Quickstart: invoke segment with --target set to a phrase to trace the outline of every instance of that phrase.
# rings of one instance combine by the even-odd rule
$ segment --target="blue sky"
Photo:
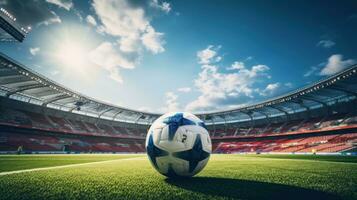
[[[186,0],[174,1],[151,0],[147,1],[111,0],[102,1],[56,0],[38,1],[0,0],[0,6],[6,9],[17,18],[17,22],[24,26],[31,26],[32,30],[23,43],[1,44],[1,51],[30,67],[34,70],[66,86],[86,95],[118,105],[136,109],[154,112],[162,112],[183,110],[197,112],[229,109],[261,101],[282,94],[336,73],[356,62],[357,42],[357,1],[351,1],[227,1],[190,1]]]

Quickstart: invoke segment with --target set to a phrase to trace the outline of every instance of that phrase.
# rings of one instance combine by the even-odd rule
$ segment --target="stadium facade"
[[[0,53],[0,152],[144,152],[144,142],[147,129],[161,114],[139,111],[118,106],[103,102],[79,93],[71,89],[61,85],[35,72],[4,54]],[[251,152],[258,153],[269,152],[302,153],[352,153],[356,151],[357,135],[357,64],[335,75],[278,97],[259,103],[245,107],[217,112],[196,113],[206,124],[213,140],[213,152],[222,153],[244,153]],[[1,41],[8,41],[10,37],[15,41],[22,42],[27,33],[25,29],[19,28],[14,21],[2,16],[0,11],[0,26],[5,34],[0,34]]]

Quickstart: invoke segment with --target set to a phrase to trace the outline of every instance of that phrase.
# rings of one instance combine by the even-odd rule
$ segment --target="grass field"
[[[11,156],[5,155],[0,157],[0,199],[304,199],[357,199],[357,157],[317,156],[271,155],[212,155],[207,167],[194,178],[186,179],[169,179],[158,174],[151,166],[145,155],[21,155]],[[26,170],[45,167],[45,169],[16,173],[20,170]],[[10,175],[8,171],[17,171]]]

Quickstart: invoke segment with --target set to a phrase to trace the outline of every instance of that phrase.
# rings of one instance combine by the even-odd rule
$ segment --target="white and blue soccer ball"
[[[212,148],[211,139],[203,121],[194,115],[186,112],[177,112],[175,113],[169,113],[160,117],[151,125],[146,138],[146,148],[149,159],[154,168],[160,173],[168,177],[192,176],[200,172],[206,165],[209,159]]]

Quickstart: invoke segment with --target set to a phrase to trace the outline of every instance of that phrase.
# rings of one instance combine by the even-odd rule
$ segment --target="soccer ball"
[[[176,112],[178,113],[169,113],[160,117],[151,125],[146,138],[146,148],[149,159],[154,168],[160,173],[168,177],[193,176],[202,170],[208,162],[212,148],[211,139],[203,121],[194,115],[189,113]]]

